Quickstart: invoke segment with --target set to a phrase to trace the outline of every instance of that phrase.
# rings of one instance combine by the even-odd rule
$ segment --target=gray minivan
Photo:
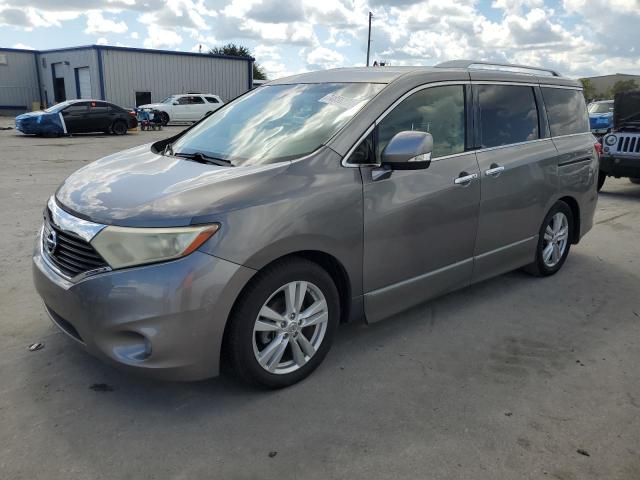
[[[537,276],[553,275],[562,267],[571,247],[592,227],[597,198],[598,159],[580,84],[543,69],[455,61],[433,67],[348,68],[304,74],[272,81],[241,96],[175,137],[105,157],[71,174],[49,200],[33,258],[35,285],[53,322],[90,353],[122,367],[164,379],[193,380],[217,375],[224,362],[244,379],[269,388],[290,385],[311,373],[327,354],[339,323],[360,318],[372,323],[434,297],[520,267]]]

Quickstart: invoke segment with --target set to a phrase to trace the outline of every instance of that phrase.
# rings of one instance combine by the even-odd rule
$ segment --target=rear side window
[[[557,136],[589,132],[589,123],[585,100],[581,90],[568,89],[541,87],[550,127],[551,135]]]
[[[208,97],[205,97],[208,102],[211,103],[215,104],[219,103],[218,99],[214,97],[206,96]]]
[[[190,103],[193,104],[203,104],[205,103],[202,97],[197,96],[188,97],[190,98]]]
[[[481,148],[486,148],[512,144],[539,139],[539,118],[533,88],[528,86],[496,85],[478,85],[479,129]]]

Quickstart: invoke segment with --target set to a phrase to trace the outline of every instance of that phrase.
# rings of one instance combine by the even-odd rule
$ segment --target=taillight
[[[135,111],[129,111],[129,113],[130,115],[135,117],[136,115]]]
[[[599,141],[594,144],[594,146],[596,151],[598,155],[598,156],[602,156],[603,152],[603,148],[601,143]]]

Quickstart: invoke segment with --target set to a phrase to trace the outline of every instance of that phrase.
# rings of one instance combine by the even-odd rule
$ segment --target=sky
[[[271,79],[311,70],[365,65],[366,59],[368,12],[372,11],[371,60],[385,61],[391,65],[431,65],[454,59],[470,59],[543,66],[556,69],[567,76],[575,77],[621,73],[640,74],[640,0],[293,0],[0,0],[0,47],[43,49],[93,44],[101,44],[186,51],[201,51],[230,42],[248,46]]]

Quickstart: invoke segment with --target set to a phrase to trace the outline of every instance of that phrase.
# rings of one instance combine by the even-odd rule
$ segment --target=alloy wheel
[[[546,267],[553,268],[560,262],[567,248],[569,233],[569,222],[567,216],[562,212],[557,212],[551,219],[545,230],[543,242],[542,258]]]
[[[324,338],[327,327],[329,316],[327,301],[321,290],[312,283],[304,281],[294,281],[282,286],[271,295],[263,305],[255,321],[253,332],[253,349],[255,357],[262,368],[272,374],[285,374],[293,372],[304,366],[318,350]]]

